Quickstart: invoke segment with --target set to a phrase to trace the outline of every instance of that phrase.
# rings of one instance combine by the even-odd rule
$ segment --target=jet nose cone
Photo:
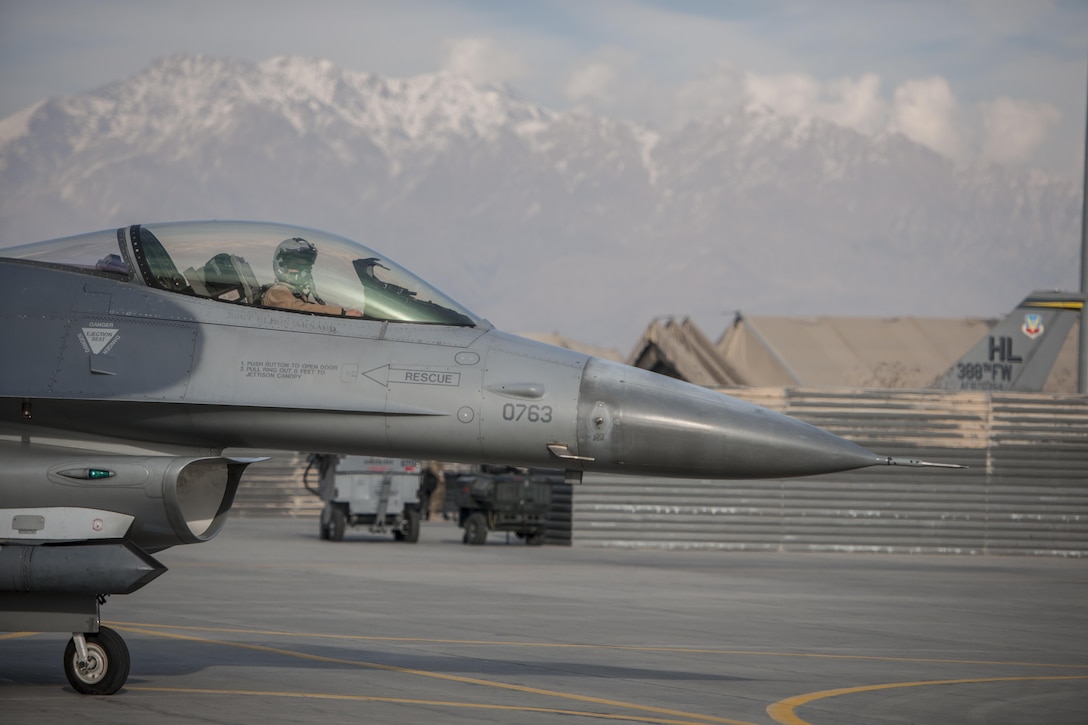
[[[594,468],[626,473],[708,478],[773,478],[812,475],[876,465],[887,461],[869,450],[809,424],[720,393],[635,368],[594,360],[588,365],[583,380],[579,419],[579,454],[595,459]]]

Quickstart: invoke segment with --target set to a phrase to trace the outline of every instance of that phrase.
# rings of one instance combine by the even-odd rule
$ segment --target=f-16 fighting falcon
[[[379,253],[340,236],[279,224],[243,222],[184,222],[135,225],[0,250],[0,303],[3,345],[0,371],[0,630],[72,632],[62,663],[78,693],[112,694],[125,684],[129,654],[118,633],[100,625],[100,606],[106,595],[131,593],[166,571],[153,554],[172,546],[207,541],[223,527],[244,469],[254,460],[225,456],[226,448],[262,448],[562,468],[574,482],[586,471],[717,479],[800,476],[887,464],[931,465],[883,457],[811,425],[694,385],[504,333]]]

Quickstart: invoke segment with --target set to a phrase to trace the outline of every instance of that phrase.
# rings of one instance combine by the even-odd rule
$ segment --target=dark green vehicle
[[[562,475],[540,474],[535,473],[525,474],[509,469],[499,469],[505,472],[498,473],[489,471],[462,475],[455,479],[455,501],[458,512],[458,524],[464,529],[463,544],[483,545],[489,531],[513,532],[530,546],[544,544],[548,516],[551,506],[553,481],[563,482]]]

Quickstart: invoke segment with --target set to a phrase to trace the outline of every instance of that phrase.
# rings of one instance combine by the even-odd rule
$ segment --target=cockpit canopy
[[[264,292],[276,282],[276,251],[285,240],[303,240],[317,252],[311,267],[308,296],[340,310],[358,310],[367,320],[469,326],[481,324],[482,320],[425,282],[387,258],[356,242],[320,231],[272,223],[215,221],[147,224],[0,249],[0,256],[74,268],[87,273],[140,281],[154,288],[237,304],[262,307]],[[301,255],[302,262],[311,256]]]

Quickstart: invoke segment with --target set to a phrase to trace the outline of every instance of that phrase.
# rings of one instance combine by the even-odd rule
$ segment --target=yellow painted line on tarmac
[[[30,636],[37,634],[37,632],[12,632],[10,633],[0,633],[0,640],[20,638]]]
[[[901,688],[969,684],[1032,681],[1055,681],[1088,679],[1088,676],[1043,676],[961,679],[934,681],[925,681],[881,684],[829,690],[795,696],[769,705],[766,709],[767,714],[778,723],[782,725],[814,725],[797,716],[795,710],[799,707],[821,700],[845,695]]]
[[[108,624],[119,629],[130,628],[209,632],[263,636],[316,638],[363,641],[488,646],[571,649],[610,650],[739,656],[774,657],[924,663],[1054,668],[1088,670],[1088,664],[1067,664],[1032,662],[900,657],[869,655],[855,655],[714,649],[678,647],[568,643],[528,642],[380,636],[339,634],[306,633],[235,628],[170,625],[143,623],[113,622]]]
[[[127,625],[115,624],[118,629],[131,633],[233,647],[326,663],[341,664],[426,677],[443,680],[582,702],[608,707],[638,711],[687,719],[683,722],[718,723],[725,725],[753,725],[743,721],[613,700],[526,686],[382,664],[328,657],[261,645],[215,640],[184,634],[142,627],[138,625]],[[618,716],[609,716],[615,719],[623,719]]]
[[[644,717],[626,714],[617,714],[538,707],[479,703],[356,695],[345,695],[298,692],[238,690],[224,690],[204,688],[180,688],[137,686],[126,686],[125,690],[145,692],[271,697],[296,698],[341,701],[372,702],[443,707],[551,714],[633,722],[652,723],[662,725],[703,725],[702,721],[664,719]]]

